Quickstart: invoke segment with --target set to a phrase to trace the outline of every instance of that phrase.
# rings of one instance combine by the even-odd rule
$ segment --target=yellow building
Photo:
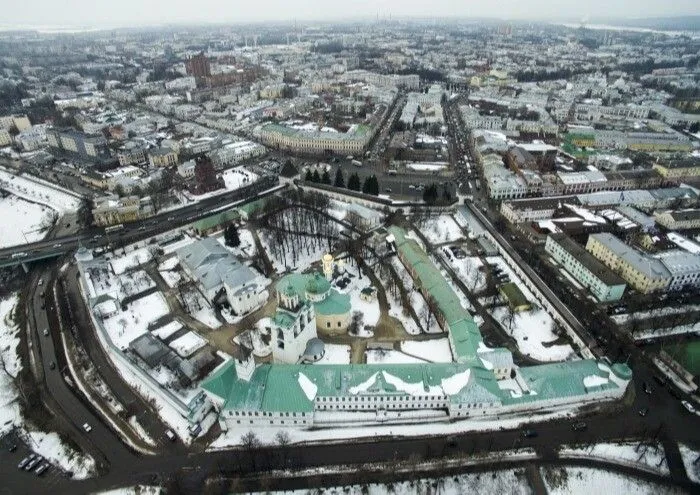
[[[662,176],[669,179],[696,177],[700,176],[700,160],[696,159],[690,159],[688,160],[677,161],[671,162],[654,164],[653,167]]]
[[[152,167],[167,167],[177,165],[178,161],[178,156],[177,152],[171,149],[167,148],[160,148],[153,150],[149,151],[149,162]]]
[[[109,197],[101,198],[95,202],[95,207],[92,212],[96,226],[107,226],[130,222],[151,216],[154,212],[152,203],[150,197],[139,198],[138,196],[129,196],[123,198]]]
[[[657,258],[646,255],[627,245],[612,234],[606,233],[598,233],[589,236],[586,248],[592,255],[621,276],[631,287],[644,294],[660,290],[665,290],[670,284],[672,275],[662,262]]]

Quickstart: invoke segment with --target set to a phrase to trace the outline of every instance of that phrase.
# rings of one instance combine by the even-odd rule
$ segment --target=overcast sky
[[[132,0],[0,0],[2,16],[0,23],[5,25],[100,26],[113,26],[158,24],[174,22],[235,22],[277,20],[327,20],[366,18],[373,18],[377,15],[436,17],[495,17],[507,19],[541,19],[564,18],[579,20],[592,17],[618,17],[633,18],[700,14],[700,0],[433,0]]]

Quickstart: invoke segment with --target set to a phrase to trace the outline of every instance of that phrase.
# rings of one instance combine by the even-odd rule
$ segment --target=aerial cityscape
[[[699,493],[700,487],[700,9],[690,2],[671,6],[645,0],[636,5],[614,0],[606,14],[540,0],[527,4],[503,0],[471,12],[438,0],[431,14],[423,5],[388,0],[356,8],[308,0],[297,6],[273,0],[236,13],[217,0],[205,0],[199,7],[177,2],[161,17],[153,2],[135,19],[138,3],[95,5],[76,0],[74,18],[49,2],[26,2],[0,23],[0,477],[6,493],[213,494],[243,493],[346,494],[482,494]]]

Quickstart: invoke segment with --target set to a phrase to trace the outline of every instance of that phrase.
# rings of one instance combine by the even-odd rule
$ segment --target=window
[[[331,326],[331,322],[327,322],[327,328],[330,328]]]

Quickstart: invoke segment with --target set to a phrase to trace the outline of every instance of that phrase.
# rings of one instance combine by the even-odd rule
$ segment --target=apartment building
[[[629,246],[613,235],[608,233],[597,233],[589,236],[586,246],[586,250],[603,263],[621,276],[633,288],[644,294],[660,290],[668,290],[672,276],[670,272],[659,259],[649,256]]]
[[[668,179],[680,179],[691,178],[700,176],[700,159],[696,158],[691,158],[684,160],[680,160],[654,164],[653,167],[659,174]]]
[[[178,154],[175,150],[168,148],[157,148],[149,151],[148,156],[149,163],[151,167],[168,167],[172,166],[177,165],[178,161]]]
[[[626,285],[624,280],[603,264],[582,247],[565,234],[552,234],[547,237],[544,249],[579,283],[591,292],[599,301],[604,302],[618,301],[622,298]]]

